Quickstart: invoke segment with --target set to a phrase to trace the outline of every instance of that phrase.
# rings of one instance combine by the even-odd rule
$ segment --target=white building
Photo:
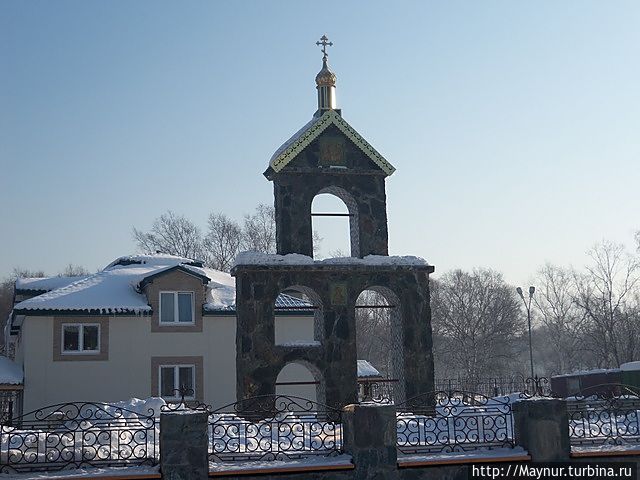
[[[19,279],[16,283],[16,304],[6,330],[8,342],[15,351],[15,361],[24,371],[24,412],[62,402],[87,401],[111,402],[136,397],[161,396],[168,399],[176,398],[177,390],[181,385],[193,390],[191,397],[217,407],[236,401],[236,343],[235,280],[227,273],[205,268],[198,261],[167,255],[136,255],[119,258],[99,272],[86,276]],[[313,306],[303,299],[281,293],[275,301],[276,326],[275,341],[280,344],[313,341]],[[315,399],[315,385],[311,374],[303,365],[289,364],[280,372],[278,392]]]

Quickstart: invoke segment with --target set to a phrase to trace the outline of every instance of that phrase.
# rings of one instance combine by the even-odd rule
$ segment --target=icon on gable
[[[332,283],[330,286],[330,296],[332,305],[336,305],[343,306],[347,304],[347,285],[343,283]]]
[[[333,166],[346,167],[345,139],[343,137],[335,136],[328,136],[319,138],[319,162],[320,166]]]

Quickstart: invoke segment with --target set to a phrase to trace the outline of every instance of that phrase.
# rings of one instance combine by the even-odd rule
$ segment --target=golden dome
[[[329,68],[327,64],[327,60],[326,55],[323,59],[323,64],[322,68],[318,74],[317,74],[315,79],[317,86],[335,86],[336,82],[336,76]]]

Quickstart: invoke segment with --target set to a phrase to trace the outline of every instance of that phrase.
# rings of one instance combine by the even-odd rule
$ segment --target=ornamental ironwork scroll
[[[160,453],[157,447],[159,435],[158,426],[153,408],[141,413],[117,406],[100,403],[79,402],[58,404],[43,408],[13,419],[6,419],[0,426],[0,473],[7,473],[70,469],[92,466],[97,467],[139,465],[156,465]]]
[[[397,446],[399,454],[429,454],[459,452],[483,449],[506,448],[514,448],[513,421],[510,397],[491,398],[476,393],[453,390],[431,392],[420,395],[397,405]]]
[[[637,387],[622,385],[599,385],[593,387],[577,396],[569,398],[567,402],[567,408],[569,420],[569,434],[572,447],[578,450],[587,450],[604,446],[624,446],[628,445],[637,448],[640,444],[640,424],[639,420],[640,400],[640,392]]]
[[[342,434],[341,411],[332,407],[299,397],[278,395],[266,395],[249,398],[212,411],[209,421],[209,460],[213,462],[238,461],[260,461],[297,459],[315,455],[330,456],[342,453]]]

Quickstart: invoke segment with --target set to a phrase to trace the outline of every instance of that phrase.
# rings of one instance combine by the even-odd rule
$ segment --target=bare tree
[[[254,213],[245,215],[242,226],[223,213],[212,212],[208,218],[207,233],[203,236],[198,226],[184,216],[168,211],[154,220],[151,230],[147,232],[133,228],[133,237],[139,249],[145,253],[161,252],[203,261],[205,266],[224,271],[230,270],[238,253],[243,249],[265,253],[276,253],[275,207],[259,203]],[[313,250],[317,254],[322,239],[317,232],[313,232]]]
[[[248,214],[244,216],[243,232],[242,249],[266,253],[276,253],[276,240],[275,211],[274,207],[264,204],[259,204],[256,208],[255,214]]]
[[[584,310],[587,320],[587,327],[586,345],[599,361],[599,367],[616,367],[625,362],[635,360],[640,353],[640,310],[638,300],[638,287],[640,287],[640,264],[637,259],[628,254],[623,245],[608,241],[603,241],[591,249],[588,253],[592,261],[591,265],[587,266],[585,275],[576,274],[575,278],[577,291],[576,302]]]
[[[320,252],[320,246],[323,239],[318,232],[319,231],[313,230],[312,243],[313,241],[313,254],[315,259],[319,254]],[[343,256],[345,255],[340,255]]]
[[[544,356],[537,356],[546,362],[547,370],[557,373],[570,371],[588,366],[588,361],[585,357],[584,339],[587,325],[587,319],[585,311],[581,309],[576,301],[575,273],[571,270],[547,264],[538,271],[536,283],[537,289],[534,298],[535,311],[542,324],[538,335],[543,341],[538,348],[539,351],[544,345],[549,346]]]
[[[80,265],[76,265],[70,262],[58,276],[72,277],[77,276],[88,275],[89,271],[84,267]]]
[[[154,221],[149,232],[138,231],[134,226],[133,235],[139,249],[145,253],[153,253],[160,252],[193,259],[204,259],[203,239],[199,228],[191,221],[184,216],[176,214],[169,210]]]
[[[517,354],[516,343],[524,331],[524,321],[518,300],[515,296],[515,290],[504,281],[500,273],[487,269],[477,269],[470,273],[460,270],[455,270],[447,273],[438,280],[438,287],[432,291],[431,298],[433,330],[442,344],[436,347],[449,365],[449,373],[454,370],[470,379],[496,374],[509,369],[508,363],[515,361]]]
[[[382,374],[392,374],[392,355],[397,354],[393,349],[393,342],[390,308],[376,308],[388,306],[389,302],[383,295],[373,290],[365,290],[359,296],[356,303],[356,332],[357,354],[359,359],[367,360],[380,370]]]
[[[212,268],[223,271],[229,271],[231,268],[243,242],[243,233],[239,224],[222,213],[211,213],[208,220],[208,232],[203,241],[204,248],[208,253],[209,263]]]

